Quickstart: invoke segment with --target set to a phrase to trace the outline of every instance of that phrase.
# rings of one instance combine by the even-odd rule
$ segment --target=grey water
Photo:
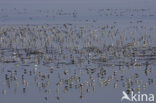
[[[57,1],[43,1],[35,0],[31,1],[17,0],[1,0],[0,3],[0,103],[74,103],[96,103],[94,102],[103,103],[107,102],[110,103],[128,103],[133,101],[126,101],[128,100],[121,101],[123,94],[121,93],[125,90],[128,95],[131,91],[156,95],[156,69],[155,71],[156,59],[156,9],[154,0],[116,0],[104,1],[100,0],[94,1],[95,0],[75,1],[71,0]],[[146,101],[142,101],[142,103],[147,103]]]

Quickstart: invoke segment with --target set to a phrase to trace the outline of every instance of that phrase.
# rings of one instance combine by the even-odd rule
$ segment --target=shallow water
[[[0,10],[0,83],[0,98],[2,103],[28,103],[26,102],[35,103],[51,103],[55,102],[62,103],[69,103],[73,102],[80,103],[93,103],[97,102],[101,103],[106,102],[112,103],[121,102],[121,97],[123,96],[122,91],[126,91],[128,94],[132,89],[136,94],[139,90],[142,93],[149,93],[156,94],[155,90],[156,88],[155,77],[156,69],[155,71],[156,57],[156,27],[155,23],[156,15],[156,10],[154,5],[154,1],[147,2],[149,1],[144,0],[144,2],[139,1],[135,2],[117,2],[91,3],[86,6],[87,3],[48,3],[50,4],[42,3],[18,3],[1,3]],[[129,101],[122,101],[126,103]]]

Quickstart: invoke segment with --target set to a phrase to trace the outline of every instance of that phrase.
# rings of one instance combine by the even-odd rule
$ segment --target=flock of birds
[[[155,85],[155,75],[156,71],[153,69],[156,63],[156,49],[155,45],[156,43],[154,35],[156,34],[155,26],[147,26],[143,24],[139,24],[131,25],[121,26],[117,23],[111,24],[112,25],[106,24],[78,24],[66,23],[64,24],[56,24],[34,25],[29,24],[25,25],[1,25],[0,29],[0,88],[1,94],[5,95],[10,92],[14,92],[15,93],[20,92],[24,94],[32,91],[29,91],[29,88],[38,88],[39,91],[44,94],[43,99],[47,102],[51,95],[54,95],[58,101],[61,99],[62,93],[66,94],[68,91],[75,90],[79,92],[79,98],[83,98],[87,93],[93,92],[99,87],[111,86],[115,88],[125,89],[128,95],[132,91],[138,92],[141,91],[146,91],[150,86]],[[108,13],[104,14],[101,12],[106,11],[111,15],[112,9],[102,9],[98,11],[101,16],[109,14]],[[137,9],[131,10],[127,9],[133,13],[141,11],[142,12],[146,11],[146,9]],[[62,15],[62,10],[58,12],[58,15]],[[76,10],[72,15],[77,16]],[[128,11],[120,13],[121,16]],[[143,23],[140,20],[139,23]],[[0,13],[3,11],[2,8]]]
[[[12,22],[16,24],[16,23],[20,22],[21,23],[41,23],[49,23],[49,21],[57,23],[58,22],[62,23],[63,22],[65,21],[70,22],[79,22],[86,23],[91,22],[95,23],[98,22],[102,22],[104,19],[104,22],[106,22],[105,20],[113,20],[114,22],[125,20],[125,22],[128,18],[128,21],[126,22],[135,23],[142,23],[144,18],[146,20],[155,18],[155,16],[156,12],[148,8],[107,8],[93,8],[85,9],[85,10],[80,8],[70,9],[71,8],[66,9],[62,8],[45,9],[39,9],[25,8],[21,9],[15,8],[0,8],[0,22],[3,23],[3,24]]]
[[[12,90],[16,93],[18,90],[24,93],[31,92],[26,90],[34,86],[47,95],[43,98],[48,101],[48,95],[54,94],[59,101],[61,92],[65,93],[73,89],[79,90],[80,94],[80,98],[84,98],[85,94],[95,90],[95,87],[99,86],[103,87],[108,86],[112,86],[112,84],[114,88],[125,88],[129,94],[132,91],[144,91],[150,87],[155,81],[153,66],[156,60],[156,47],[154,47],[155,42],[152,39],[151,35],[153,35],[156,33],[154,27],[136,26],[125,28],[120,29],[115,25],[76,25],[70,24],[54,25],[45,25],[10,25],[0,27],[0,60],[1,70],[0,68],[1,93],[4,94],[8,93],[7,89]],[[147,32],[150,30],[150,33]]]

